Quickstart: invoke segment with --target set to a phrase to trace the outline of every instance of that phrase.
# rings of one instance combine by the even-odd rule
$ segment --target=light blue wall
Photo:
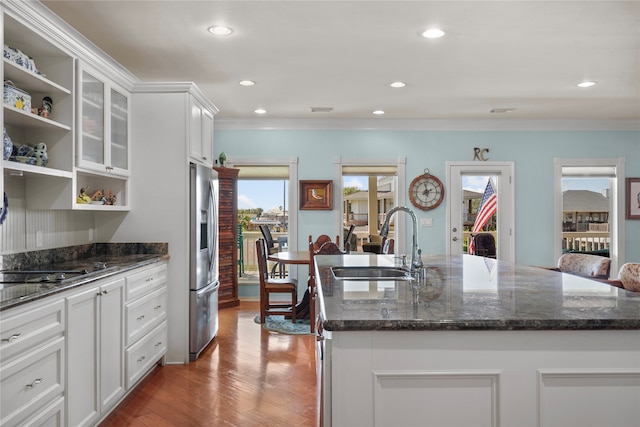
[[[622,157],[626,158],[625,173],[627,177],[640,177],[640,132],[636,131],[373,131],[231,130],[217,130],[214,137],[216,153],[224,152],[231,157],[268,157],[299,156],[299,179],[334,179],[334,157],[378,157],[385,158],[406,157],[406,185],[426,167],[444,182],[446,161],[473,161],[473,147],[489,148],[488,158],[492,161],[511,161],[515,163],[516,249],[516,263],[536,265],[553,265],[553,204],[553,171],[554,157],[574,158],[583,157]],[[446,253],[445,204],[432,211],[416,212],[417,216],[433,218],[433,228],[420,230],[420,246],[424,253]],[[325,224],[332,220],[331,213],[324,211],[299,211],[299,245],[306,246],[307,236],[326,232]],[[640,221],[626,221],[625,236],[626,260],[640,261]]]

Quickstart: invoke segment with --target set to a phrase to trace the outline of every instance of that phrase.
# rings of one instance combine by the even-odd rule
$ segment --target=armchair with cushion
[[[604,282],[617,287],[627,290],[635,292],[640,292],[640,263],[626,263],[621,266],[619,271],[617,279],[607,280],[601,280]]]
[[[611,259],[595,255],[576,253],[565,253],[558,260],[557,268],[550,268],[553,270],[577,275],[591,278],[602,279],[608,279],[610,270],[610,260]]]

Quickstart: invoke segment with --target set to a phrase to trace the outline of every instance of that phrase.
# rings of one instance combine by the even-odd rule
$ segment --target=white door
[[[496,213],[497,221],[496,236],[497,258],[513,262],[515,261],[514,227],[514,201],[513,162],[447,162],[447,186],[449,193],[447,200],[447,236],[448,240],[447,255],[454,255],[463,253],[464,233],[464,196],[463,181],[466,176],[489,176],[493,177],[497,199],[497,209]]]

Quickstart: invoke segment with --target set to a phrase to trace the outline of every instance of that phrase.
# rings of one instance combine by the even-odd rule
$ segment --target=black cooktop
[[[35,283],[63,283],[67,280],[75,279],[81,276],[89,276],[98,273],[103,273],[116,267],[108,267],[106,263],[102,262],[96,262],[92,264],[73,268],[67,268],[59,265],[54,268],[43,268],[24,270],[6,270],[0,271],[0,284]]]

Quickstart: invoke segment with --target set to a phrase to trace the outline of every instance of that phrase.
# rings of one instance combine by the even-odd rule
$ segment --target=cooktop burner
[[[104,272],[114,267],[108,268],[105,262],[96,262],[91,266],[87,266],[83,268],[65,269],[49,269],[25,270],[8,270],[0,271],[0,284],[31,283],[62,283],[66,280],[76,278],[80,276],[90,275],[92,273]]]
[[[45,270],[41,271],[37,270],[29,271],[3,271],[0,275],[0,283],[27,283],[44,282],[53,283],[62,282],[63,280],[81,275],[88,274],[86,268],[81,270],[71,270],[53,271]]]

